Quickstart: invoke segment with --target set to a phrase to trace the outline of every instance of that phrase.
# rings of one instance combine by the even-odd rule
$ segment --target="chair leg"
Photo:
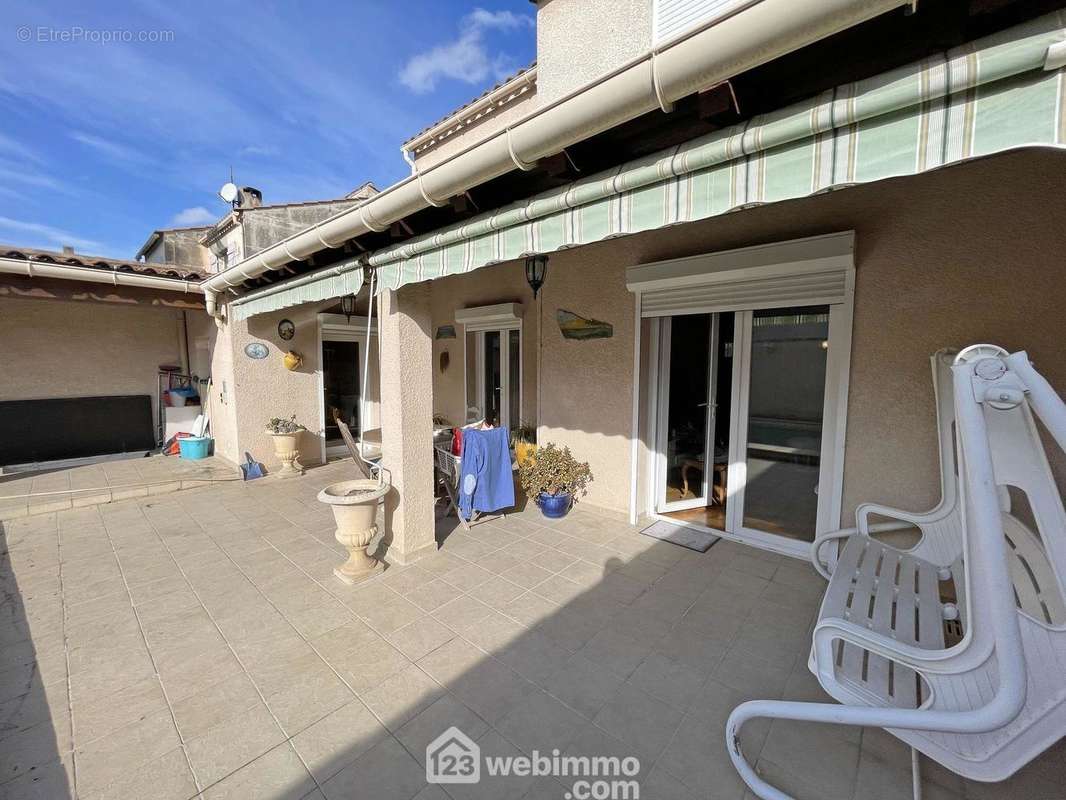
[[[913,800],[922,800],[922,793],[920,769],[920,752],[916,749],[911,747],[912,781]]]

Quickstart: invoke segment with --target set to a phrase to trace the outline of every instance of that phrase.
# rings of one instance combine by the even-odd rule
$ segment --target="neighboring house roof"
[[[51,251],[0,244],[0,258],[8,258],[25,260],[34,263],[42,263],[99,269],[105,271],[132,273],[181,280],[191,280],[198,281],[207,275],[206,270],[186,265],[174,265],[162,263],[149,263],[78,254],[69,252]]]
[[[417,153],[477,121],[530,91],[536,85],[536,60],[501,81],[477,97],[428,126],[402,144],[406,151]]]
[[[167,233],[182,232],[196,232],[209,230],[212,226],[199,226],[177,227],[162,229],[157,229],[153,231],[135,255],[135,259],[141,259],[151,249],[162,235]]]

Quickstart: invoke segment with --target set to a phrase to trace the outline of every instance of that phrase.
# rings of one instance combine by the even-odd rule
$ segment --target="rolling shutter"
[[[829,305],[845,302],[853,287],[853,259],[854,233],[848,232],[678,259],[630,268],[627,272],[627,287],[641,295],[641,317],[653,317],[796,306]]]
[[[653,42],[658,44],[679,34],[698,24],[722,17],[745,6],[752,4],[753,0],[654,0]]]

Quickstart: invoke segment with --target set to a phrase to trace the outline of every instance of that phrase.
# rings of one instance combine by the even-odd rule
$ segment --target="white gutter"
[[[194,280],[167,278],[98,268],[63,265],[0,256],[0,273],[23,275],[33,278],[56,278],[108,284],[119,286],[129,286],[177,291],[185,293],[204,293],[201,283]]]
[[[669,110],[674,101],[901,6],[911,5],[910,0],[762,0],[723,19],[715,19],[663,43],[587,85],[535,110],[494,134],[422,172],[418,172],[386,189],[365,203],[317,223],[204,280],[203,285],[208,311],[217,317],[216,297],[219,292],[325,248],[336,248],[357,235],[387,230],[390,224],[429,206],[441,206],[467,189],[516,169],[531,170],[538,160],[563,150],[568,146],[658,108]]]

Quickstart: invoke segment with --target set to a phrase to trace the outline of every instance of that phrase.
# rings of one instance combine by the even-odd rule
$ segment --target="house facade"
[[[936,423],[928,359],[936,350],[986,341],[1028,351],[1053,384],[1066,376],[1059,349],[1066,289],[1057,274],[1063,214],[1053,202],[1066,132],[1062,109],[1065,23],[1059,4],[1039,0],[987,3],[816,2],[594,3],[552,0],[537,4],[538,61],[402,145],[413,174],[380,193],[368,186],[338,200],[272,208],[255,195],[209,229],[155,232],[141,251],[141,270],[178,257],[195,260],[197,313],[190,325],[188,370],[212,377],[208,402],[216,454],[235,462],[247,452],[271,465],[267,420],[295,415],[308,429],[301,439],[301,462],[316,464],[343,450],[332,418],[339,413],[357,433],[376,430],[395,491],[389,497],[390,558],[405,564],[433,550],[433,419],[459,425],[474,419],[535,427],[539,442],[567,446],[594,471],[584,506],[625,521],[657,517],[799,557],[817,533],[849,525],[857,503],[871,498],[919,509],[938,496]],[[527,279],[526,260],[547,255],[543,284],[535,295]]]
[[[937,350],[985,340],[1028,351],[1052,382],[1066,377],[1058,346],[1064,288],[1056,276],[1060,211],[1047,203],[1060,168],[1063,16],[1035,2],[940,10],[879,3],[779,4],[711,4],[688,21],[663,17],[672,4],[580,4],[557,0],[538,5],[538,63],[519,97],[514,77],[485,95],[494,102],[530,105],[522,115],[444,120],[408,143],[414,174],[353,212],[335,216],[203,283],[229,354],[251,339],[268,341],[282,318],[307,320],[304,349],[315,351],[316,316],[342,293],[355,293],[363,316],[373,289],[372,335],[380,342],[380,423],[385,462],[394,478],[391,557],[404,563],[432,550],[432,418],[457,424],[482,416],[509,426],[531,422],[541,443],[555,442],[591,464],[595,478],[582,504],[623,520],[657,516],[793,555],[803,555],[816,533],[848,525],[857,502],[872,498],[916,509],[933,503],[938,491],[934,402],[928,357]],[[255,409],[236,450],[272,415],[321,416],[318,374],[284,375],[278,362],[256,365],[239,357],[228,365],[216,359],[215,378],[232,369],[237,429],[246,407]],[[561,33],[605,29],[622,17],[633,22],[622,46]],[[523,263],[530,254],[548,255],[547,278],[534,299]],[[311,440],[303,456],[313,461],[322,445]],[[216,426],[222,453],[235,449]]]

